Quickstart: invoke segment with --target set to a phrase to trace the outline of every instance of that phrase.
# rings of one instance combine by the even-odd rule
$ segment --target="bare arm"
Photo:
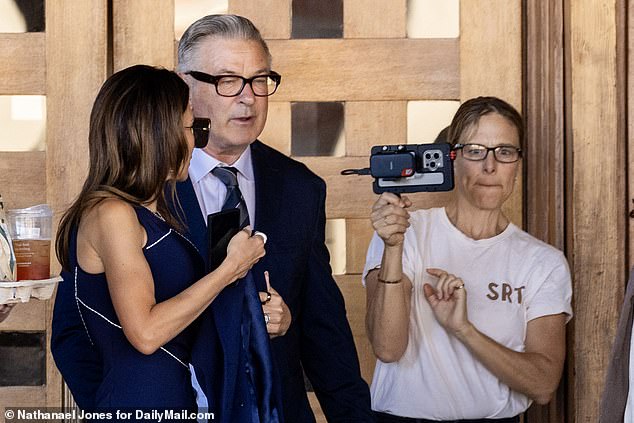
[[[392,194],[384,193],[377,201],[373,207],[371,217],[374,228],[383,241],[385,246],[383,254],[381,268],[368,273],[366,280],[366,328],[370,342],[377,357],[384,362],[391,362],[398,361],[404,353],[408,343],[409,318],[412,283],[402,272],[402,261],[404,234],[409,224],[409,215],[406,209],[412,204],[407,197],[400,198]]]
[[[217,269],[196,282],[176,296],[157,304],[155,300],[153,278],[148,264],[143,254],[142,248],[146,240],[145,231],[139,223],[132,206],[118,200],[105,200],[86,216],[86,224],[79,227],[78,241],[93,247],[94,255],[85,254],[85,260],[94,267],[98,267],[100,262],[106,274],[109,290],[115,310],[127,338],[136,349],[145,354],[151,354],[178,334],[199,316],[225,286],[243,276],[259,258],[264,255],[263,240],[259,237],[249,237],[248,231],[240,231],[230,242],[226,259]]]
[[[545,404],[549,402],[558,386],[562,371],[565,357],[565,314],[560,314],[544,316],[528,322],[524,352],[518,352],[505,347],[482,333],[468,320],[466,308],[466,290],[458,287],[463,286],[462,280],[439,269],[427,269],[430,273],[440,278],[436,289],[426,284],[424,288],[426,297],[439,323],[463,343],[481,363],[509,387],[528,396],[539,404]]]

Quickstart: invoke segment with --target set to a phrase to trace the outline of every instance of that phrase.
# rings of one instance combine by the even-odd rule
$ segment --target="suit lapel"
[[[188,178],[187,180],[176,184],[176,189],[179,201],[185,215],[184,218],[187,228],[186,234],[198,249],[207,263],[207,236],[206,223],[202,215],[200,208],[191,180]]]
[[[218,336],[221,344],[225,363],[223,370],[222,385],[217,384],[222,380],[215,374],[209,374],[213,379],[208,385],[214,386],[215,392],[220,392],[223,409],[228,411],[232,407],[235,389],[235,384],[240,354],[241,331],[240,326],[242,317],[244,300],[244,283],[238,283],[225,288],[216,298],[210,306]],[[207,228],[190,178],[177,184],[177,191],[182,208],[185,214],[185,221],[188,227],[187,235],[198,248],[207,263],[208,258]]]
[[[279,173],[279,169],[273,158],[267,150],[267,147],[257,140],[251,146],[251,151],[255,182],[256,217],[254,228],[266,234],[274,242],[279,232],[276,222],[276,210],[284,206],[280,181],[278,177]],[[264,260],[260,260],[254,267],[252,271],[258,291],[266,291],[266,284],[264,279],[263,272],[267,269],[265,256]]]

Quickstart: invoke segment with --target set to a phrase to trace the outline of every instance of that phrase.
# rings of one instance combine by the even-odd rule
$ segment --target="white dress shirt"
[[[237,177],[239,187],[246,204],[252,228],[255,221],[255,184],[250,145],[233,164],[222,163],[199,148],[194,149],[189,169],[189,175],[206,225],[208,215],[221,210],[226,196],[226,186],[215,176],[211,172],[216,166],[232,166],[238,170]],[[192,385],[196,393],[196,399],[199,409],[207,411],[208,401],[198,382],[193,366],[190,363]],[[199,423],[204,422],[200,418]]]
[[[238,159],[235,163],[231,164],[222,163],[202,150],[200,149],[194,149],[189,169],[189,175],[205,222],[206,224],[208,215],[221,210],[226,194],[226,186],[215,176],[211,172],[216,166],[232,166],[238,170],[237,178],[239,187],[247,207],[250,222],[252,227],[255,221],[255,183],[250,145]]]

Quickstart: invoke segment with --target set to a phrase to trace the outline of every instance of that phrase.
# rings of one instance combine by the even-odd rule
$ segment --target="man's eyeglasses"
[[[207,118],[194,118],[191,126],[185,127],[191,130],[194,136],[195,146],[197,148],[202,148],[206,147],[209,138],[211,121]]]
[[[486,159],[490,151],[492,151],[496,160],[502,163],[513,163],[519,160],[522,156],[522,150],[518,147],[506,145],[502,145],[494,147],[488,147],[478,144],[455,144],[453,147],[454,150],[462,149],[462,156],[466,159],[472,161],[481,161]]]
[[[281,75],[273,71],[268,74],[255,76],[251,78],[245,78],[241,76],[233,75],[211,75],[203,72],[195,71],[190,71],[184,73],[191,76],[196,80],[214,85],[218,95],[225,97],[232,97],[240,95],[247,83],[249,84],[255,96],[262,97],[266,97],[272,95],[277,89],[281,81]]]

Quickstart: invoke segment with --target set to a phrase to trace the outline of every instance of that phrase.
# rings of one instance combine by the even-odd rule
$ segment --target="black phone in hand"
[[[228,244],[231,239],[240,229],[239,225],[240,211],[237,209],[229,209],[210,214],[207,219],[208,239],[208,272],[215,270],[222,262],[226,257]]]

